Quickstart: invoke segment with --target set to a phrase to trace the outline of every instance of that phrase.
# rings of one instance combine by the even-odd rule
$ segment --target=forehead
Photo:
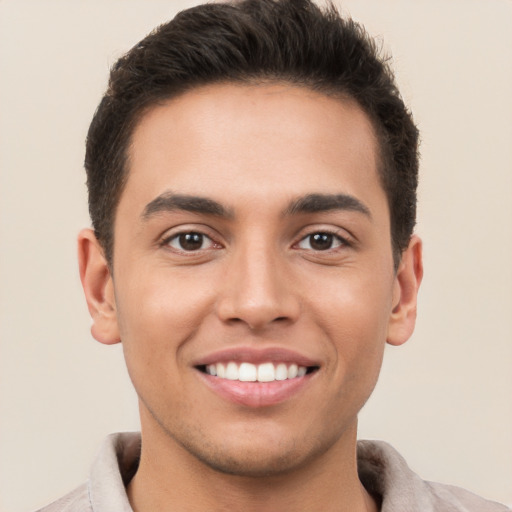
[[[151,109],[142,117],[133,134],[130,146],[127,186],[121,198],[136,191],[142,206],[166,190],[211,196],[224,202],[235,201],[237,197],[269,199],[280,194],[290,197],[308,192],[342,192],[356,195],[365,189],[379,189],[377,141],[369,118],[355,102],[332,97],[301,87],[285,84],[240,85],[236,84],[216,84],[195,89]]]

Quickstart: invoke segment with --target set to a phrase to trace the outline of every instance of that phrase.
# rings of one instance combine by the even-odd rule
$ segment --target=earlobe
[[[94,338],[98,341],[105,344],[114,344],[120,342],[119,332],[112,276],[101,246],[91,229],[83,229],[78,236],[78,255],[80,276],[89,311],[93,321],[91,332]]]
[[[392,345],[400,345],[406,342],[412,334],[415,326],[417,307],[417,297],[423,274],[422,251],[422,243],[420,238],[415,235],[412,235],[408,248],[403,252],[402,257],[395,279],[394,287],[393,306],[388,327],[388,331],[387,342]]]

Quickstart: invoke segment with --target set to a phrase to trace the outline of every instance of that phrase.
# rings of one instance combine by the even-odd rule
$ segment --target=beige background
[[[400,86],[423,132],[419,232],[424,237],[426,275],[420,298],[420,317],[414,338],[402,348],[389,348],[378,389],[361,414],[361,436],[391,441],[424,478],[457,484],[497,500],[512,503],[512,6],[511,0],[352,0],[344,2],[344,9],[366,25],[392,51]],[[101,439],[111,431],[137,429],[136,401],[124,369],[120,347],[102,347],[89,336],[90,323],[79,284],[75,258],[75,233],[88,222],[82,161],[84,137],[93,112],[106,83],[108,66],[150,30],[192,2],[145,0],[0,0],[0,511],[23,512],[39,507],[83,482]]]

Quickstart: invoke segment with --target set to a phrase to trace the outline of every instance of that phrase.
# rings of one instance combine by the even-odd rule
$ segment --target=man
[[[421,241],[414,234],[417,175],[417,130],[394,85],[392,75],[360,27],[306,1],[258,1],[202,6],[182,13],[142,41],[113,67],[109,87],[90,126],[86,157],[90,211],[94,228],[79,235],[80,273],[97,340],[106,344],[122,342],[129,373],[139,397],[142,435],[116,435],[107,440],[87,484],[43,510],[117,511],[200,510],[287,510],[350,511],[507,510],[460,489],[422,482],[388,444],[357,441],[357,414],[373,390],[380,369],[385,342],[400,346],[414,331],[417,292],[422,278]]]

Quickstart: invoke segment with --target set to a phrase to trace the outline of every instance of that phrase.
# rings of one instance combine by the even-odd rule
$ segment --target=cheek
[[[187,384],[182,369],[186,364],[183,347],[187,346],[187,341],[191,339],[201,324],[201,320],[207,313],[211,301],[210,296],[188,279],[185,284],[183,279],[169,276],[167,269],[150,275],[139,271],[136,276],[124,275],[123,284],[129,283],[129,288],[118,287],[117,296],[123,298],[117,302],[117,313],[124,355],[128,372],[139,397],[149,410],[156,411],[170,401],[175,405],[168,410],[180,410],[188,406],[180,391],[186,388]]]
[[[136,276],[124,276],[123,283],[130,285],[124,289],[122,283],[116,291],[117,313],[121,338],[127,358],[136,355],[137,364],[150,361],[158,366],[161,361],[178,360],[181,345],[190,337],[201,323],[201,319],[206,315],[211,303],[211,294],[198,283],[188,277],[172,275],[166,268],[156,272],[144,272],[139,268]]]
[[[375,278],[375,274],[355,271],[324,283],[323,292],[312,299],[315,304],[314,313],[321,328],[326,335],[326,340],[333,352],[332,365],[347,378],[376,378],[380,367],[387,334],[388,323],[391,311],[393,284],[389,276],[382,279]]]

